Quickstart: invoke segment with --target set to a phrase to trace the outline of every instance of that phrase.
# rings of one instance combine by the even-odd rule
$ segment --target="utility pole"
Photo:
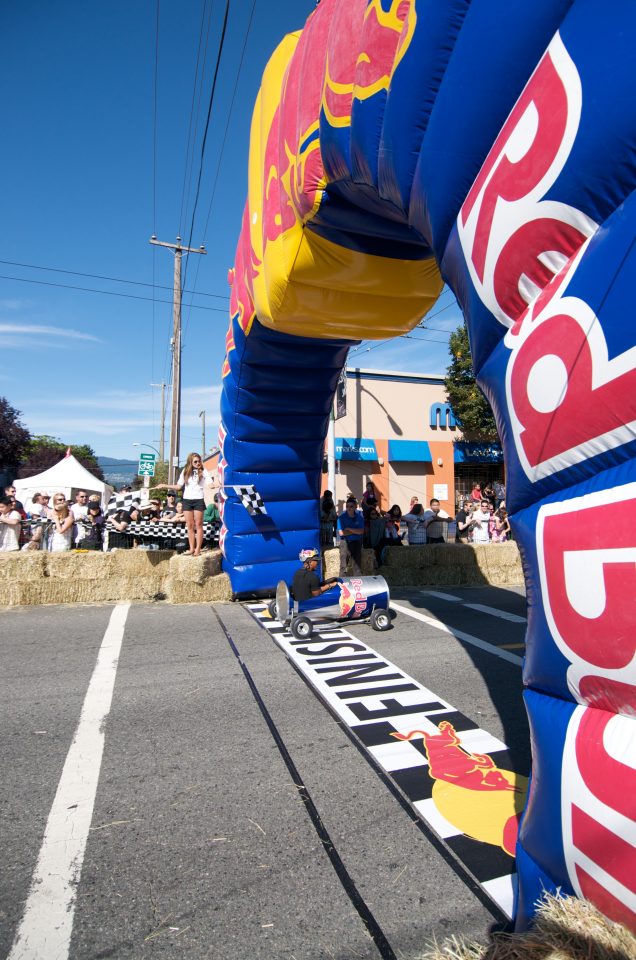
[[[176,472],[179,466],[181,403],[181,264],[183,252],[202,254],[208,254],[202,244],[198,249],[182,246],[181,237],[176,238],[176,244],[161,242],[153,235],[150,240],[151,244],[160,246],[173,250],[175,259],[174,272],[173,321],[172,356],[172,395],[171,418],[170,451],[168,467],[168,484],[175,483]]]
[[[205,410],[201,410],[198,416],[202,418],[202,449],[201,453],[203,461],[205,458],[206,443],[205,436]]]
[[[160,461],[165,462],[165,390],[166,384],[163,380],[161,383],[150,383],[151,387],[161,387],[161,425],[160,430],[159,453]]]

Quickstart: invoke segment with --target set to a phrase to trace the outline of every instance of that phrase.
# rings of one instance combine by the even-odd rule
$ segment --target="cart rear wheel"
[[[267,609],[270,615],[273,619],[277,619],[276,600],[272,598],[267,605]]]
[[[391,625],[391,619],[388,611],[383,609],[374,609],[371,614],[370,621],[372,628],[377,631],[385,631],[389,629]]]
[[[313,634],[313,625],[311,620],[305,616],[297,616],[291,622],[290,628],[294,637],[298,639],[307,639]]]

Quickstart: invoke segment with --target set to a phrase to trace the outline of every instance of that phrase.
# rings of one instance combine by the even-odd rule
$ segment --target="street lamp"
[[[160,460],[162,458],[161,457],[158,450],[153,446],[146,443],[134,442],[131,444],[136,447],[143,446],[149,447],[150,449],[154,450]]]

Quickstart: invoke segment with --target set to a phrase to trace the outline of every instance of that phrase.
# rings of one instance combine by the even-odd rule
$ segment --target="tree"
[[[21,412],[12,407],[4,397],[0,397],[0,473],[14,473],[23,456],[26,447],[30,439],[30,433],[21,421]]]
[[[69,446],[57,438],[44,435],[39,435],[30,438],[26,448],[22,463],[18,471],[18,477],[28,477],[48,469],[60,461],[64,456]],[[82,465],[100,480],[104,480],[103,472],[98,463],[96,455],[92,448],[86,444],[70,446],[71,452]]]
[[[451,362],[448,368],[445,382],[448,399],[454,414],[460,425],[464,438],[469,441],[484,442],[499,442],[499,437],[493,413],[488,401],[476,382],[472,362],[468,333],[464,323],[450,335],[449,346]]]

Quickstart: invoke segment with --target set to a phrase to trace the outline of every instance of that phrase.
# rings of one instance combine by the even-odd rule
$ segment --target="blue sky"
[[[135,458],[134,442],[159,444],[160,391],[149,386],[170,378],[172,255],[148,244],[153,231],[163,241],[189,237],[202,136],[226,6],[221,0],[185,0],[179,3],[160,2],[155,135],[155,78],[156,0],[112,0],[107,4],[34,0],[30,4],[4,3],[0,14],[0,70],[3,75],[3,172],[0,208],[0,394],[21,411],[30,432],[57,436],[65,443],[89,443],[100,456]],[[201,409],[206,411],[207,448],[215,443],[228,300],[227,271],[232,264],[246,192],[248,140],[252,108],[265,62],[284,33],[300,28],[315,5],[311,0],[232,0],[217,81],[191,244],[205,244],[209,255],[189,258],[185,287],[196,290],[192,308],[184,306],[182,455],[201,446]],[[431,312],[430,331],[381,345],[365,344],[350,356],[350,365],[378,369],[443,373],[448,363],[447,332],[458,326],[459,310],[447,291]],[[205,58],[204,83],[194,86],[200,35],[200,68]],[[92,288],[127,297],[87,292],[68,287]],[[94,276],[136,281],[126,285]]]

